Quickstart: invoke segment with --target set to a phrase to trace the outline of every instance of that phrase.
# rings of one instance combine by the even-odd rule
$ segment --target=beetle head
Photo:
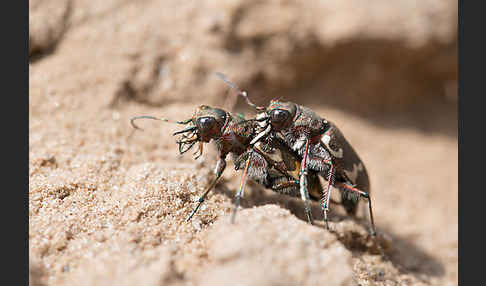
[[[272,130],[279,131],[289,128],[292,124],[294,116],[295,117],[297,110],[296,104],[289,102],[282,102],[278,100],[272,100],[267,108],[266,112],[268,123],[272,126]]]
[[[227,114],[224,110],[210,107],[205,105],[201,105],[196,110],[192,118],[181,121],[174,121],[163,118],[158,118],[151,116],[137,116],[131,119],[132,126],[137,129],[141,129],[133,122],[137,119],[151,119],[180,124],[189,126],[182,130],[173,133],[173,135],[181,135],[182,138],[176,141],[179,145],[179,151],[181,155],[191,149],[195,144],[199,142],[199,149],[195,154],[199,151],[199,153],[196,157],[196,160],[203,153],[203,143],[207,143],[212,139],[216,139],[220,137],[229,118]]]
[[[218,108],[214,108],[205,105],[201,105],[195,112],[192,119],[192,123],[196,128],[196,132],[198,136],[201,141],[206,143],[213,139],[217,139],[222,135],[223,129],[227,120],[228,114],[223,110]]]
[[[223,110],[205,105],[201,105],[196,110],[192,118],[185,121],[191,124],[188,128],[174,133],[173,135],[182,134],[182,139],[178,140],[180,154],[185,153],[195,145],[195,143],[199,142],[199,154],[196,158],[202,154],[202,147],[203,143],[207,143],[212,139],[217,139],[221,136],[228,119],[227,113]]]

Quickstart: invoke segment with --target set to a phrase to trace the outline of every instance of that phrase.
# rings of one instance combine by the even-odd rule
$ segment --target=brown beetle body
[[[357,154],[335,125],[320,117],[309,108],[290,102],[283,102],[279,100],[272,100],[268,107],[258,106],[251,102],[246,91],[241,90],[221,73],[215,74],[228,84],[238,95],[243,97],[248,105],[261,112],[256,118],[259,123],[258,133],[249,144],[253,146],[263,140],[280,137],[288,148],[296,152],[301,162],[299,175],[300,195],[305,204],[305,210],[309,223],[313,224],[310,208],[310,199],[316,195],[310,189],[309,175],[313,172],[317,172],[327,180],[327,187],[322,196],[321,200],[326,226],[329,230],[327,213],[328,215],[332,186],[336,187],[341,190],[342,203],[348,213],[354,215],[356,212],[359,196],[368,198],[369,213],[372,227],[372,235],[376,235],[369,191],[369,178],[363,163]]]
[[[244,168],[244,163],[248,158],[249,154],[253,155],[251,167],[248,173],[249,177],[268,188],[278,193],[294,197],[300,197],[299,184],[299,175],[301,167],[301,163],[299,157],[291,149],[287,147],[283,141],[277,138],[268,139],[259,142],[235,159],[235,170]],[[316,172],[311,172],[309,176],[309,190],[312,200],[319,201],[323,194],[323,189],[321,185]]]
[[[363,162],[335,124],[320,117],[309,108],[290,102],[284,102],[277,100],[272,100],[267,108],[256,107],[263,112],[256,117],[262,120],[259,133],[252,142],[252,145],[268,136],[281,136],[286,145],[298,154],[302,161],[299,180],[302,199],[306,202],[306,210],[309,222],[313,223],[310,214],[310,207],[308,201],[311,197],[311,192],[308,188],[308,174],[312,171],[317,172],[328,181],[328,186],[321,199],[326,224],[328,228],[327,217],[329,206],[331,186],[337,187],[341,192],[342,203],[349,214],[355,215],[360,196],[368,198],[370,214],[370,218],[372,222],[372,231],[375,235],[375,230],[369,194],[370,186],[368,174]]]
[[[293,124],[286,129],[280,131],[288,145],[303,158],[305,139],[310,139],[309,145],[308,164],[310,170],[318,171],[321,176],[328,180],[329,167],[329,163],[323,163],[323,159],[326,161],[331,161],[335,166],[335,181],[348,184],[364,192],[369,193],[370,188],[369,178],[364,164],[357,153],[334,123],[321,118],[310,109],[293,103],[285,103],[283,106],[294,105],[295,111],[295,115],[292,119]],[[344,206],[349,214],[356,214],[359,195],[353,192],[347,192],[345,188],[340,188],[342,191],[342,197]],[[282,105],[275,101],[269,108],[276,108]]]

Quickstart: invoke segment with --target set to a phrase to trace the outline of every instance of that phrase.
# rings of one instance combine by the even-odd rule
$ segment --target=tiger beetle
[[[236,170],[243,169],[243,173],[238,191],[236,195],[231,221],[234,222],[236,212],[245,188],[247,177],[278,193],[294,196],[299,196],[299,180],[300,160],[295,152],[286,146],[285,142],[276,137],[268,136],[260,140],[253,146],[249,145],[254,139],[260,124],[257,120],[253,119],[246,120],[242,115],[235,115],[218,108],[214,108],[206,105],[200,105],[191,118],[181,121],[172,121],[167,119],[150,116],[137,116],[131,119],[132,126],[137,129],[141,129],[133,122],[138,119],[151,119],[180,124],[189,126],[172,134],[183,137],[177,141],[179,145],[179,153],[183,154],[190,150],[198,142],[198,148],[194,154],[196,160],[203,154],[203,144],[214,140],[218,153],[218,159],[214,171],[214,176],[199,199],[197,204],[185,221],[189,221],[196,213],[208,194],[214,187],[226,168],[226,158],[228,154],[232,154]],[[312,194],[322,194],[323,190],[316,172],[310,172],[308,176],[308,185]]]
[[[258,133],[249,144],[253,145],[267,137],[280,138],[292,150],[296,152],[301,160],[299,178],[301,199],[305,202],[305,208],[308,222],[312,224],[313,220],[311,214],[309,200],[319,194],[313,193],[313,190],[309,190],[309,172],[316,172],[327,181],[327,187],[320,197],[326,228],[329,229],[328,220],[328,215],[332,186],[339,188],[341,195],[341,201],[347,213],[355,216],[360,197],[367,198],[371,225],[371,234],[376,237],[376,233],[369,191],[369,178],[363,162],[335,124],[321,117],[308,108],[291,102],[285,102],[272,99],[268,107],[257,106],[249,100],[247,93],[239,89],[227,79],[224,75],[219,73],[218,76],[236,90],[238,94],[244,98],[247,104],[260,112],[255,119],[260,123]]]

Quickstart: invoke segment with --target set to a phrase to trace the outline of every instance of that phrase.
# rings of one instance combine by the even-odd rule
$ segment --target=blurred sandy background
[[[458,285],[457,66],[457,2],[449,0],[297,1],[271,0],[130,1],[30,0],[29,131],[29,221],[30,285]],[[305,105],[337,124],[361,156],[370,173],[376,225],[386,248],[387,259],[380,256],[367,232],[367,219],[349,219],[339,205],[332,206],[330,231],[324,231],[322,222],[310,227],[304,219],[302,203],[297,199],[282,197],[249,182],[236,224],[229,224],[229,214],[240,177],[229,160],[224,178],[191,223],[183,222],[207,183],[215,161],[212,146],[197,162],[188,154],[180,157],[172,134],[178,127],[160,122],[140,122],[146,131],[133,133],[128,119],[136,115],[148,114],[178,119],[189,118],[197,105],[206,104],[254,115],[213,73],[218,71],[223,73],[248,92],[259,105],[279,97]],[[314,216],[322,218],[318,204],[314,204]]]

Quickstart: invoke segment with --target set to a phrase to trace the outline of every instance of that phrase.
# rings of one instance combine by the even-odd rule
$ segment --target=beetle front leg
[[[309,224],[313,224],[313,221],[311,213],[309,193],[307,187],[307,160],[309,143],[309,139],[306,139],[305,148],[301,165],[301,169],[299,177],[300,187],[300,191],[301,197],[305,204],[305,210]]]
[[[234,223],[235,218],[236,214],[240,201],[241,197],[242,197],[246,182],[247,178],[248,169],[251,162],[252,157],[250,156],[252,155],[251,152],[248,156],[245,166],[243,174],[241,180],[239,189],[236,195],[233,212],[231,218],[231,223]]]
[[[215,176],[210,183],[201,197],[199,198],[198,203],[191,213],[186,219],[185,221],[188,222],[195,214],[198,210],[201,205],[205,200],[205,199],[208,194],[214,187],[224,171],[226,166],[226,162],[224,158],[222,157],[221,156],[217,163],[214,172]]]

